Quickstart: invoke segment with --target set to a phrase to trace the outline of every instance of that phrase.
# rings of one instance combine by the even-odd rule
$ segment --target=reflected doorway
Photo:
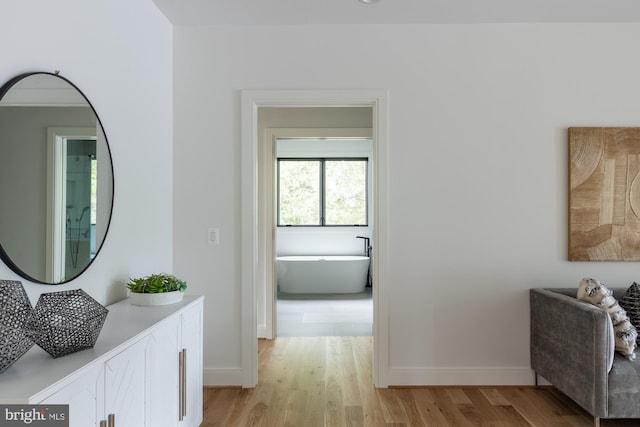
[[[48,194],[50,210],[47,225],[47,241],[46,274],[47,280],[54,283],[62,282],[78,275],[94,259],[96,252],[96,213],[98,192],[97,183],[98,166],[97,157],[97,143],[96,130],[92,128],[49,128],[48,158],[49,180]]]

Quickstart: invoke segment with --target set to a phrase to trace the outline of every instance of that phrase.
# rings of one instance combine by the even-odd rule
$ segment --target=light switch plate
[[[220,241],[220,233],[219,228],[209,228],[208,231],[208,243],[211,245],[219,245]]]

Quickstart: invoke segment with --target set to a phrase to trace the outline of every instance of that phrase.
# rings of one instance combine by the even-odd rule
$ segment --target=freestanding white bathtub
[[[276,258],[276,270],[278,290],[284,293],[356,293],[364,291],[368,280],[369,257],[359,256],[282,256]]]

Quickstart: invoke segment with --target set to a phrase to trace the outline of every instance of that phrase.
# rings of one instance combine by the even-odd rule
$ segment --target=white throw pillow
[[[583,278],[580,283],[577,293],[577,299],[587,302],[607,312],[611,319],[615,336],[615,349],[630,360],[635,360],[635,355],[637,332],[636,328],[632,325],[626,312],[619,304],[617,300],[611,295],[614,293],[598,280],[590,278]]]
[[[607,319],[609,340],[607,352],[607,372],[610,372],[612,368],[615,355],[615,334],[612,321],[610,316],[607,316]]]

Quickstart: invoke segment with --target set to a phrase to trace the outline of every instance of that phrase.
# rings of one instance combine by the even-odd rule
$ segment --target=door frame
[[[58,283],[66,281],[66,243],[67,167],[67,142],[75,140],[97,140],[97,128],[81,127],[48,127],[47,132],[47,200],[46,245],[45,276],[47,282]]]
[[[259,244],[258,181],[259,177],[258,132],[258,110],[262,107],[371,107],[373,116],[373,159],[375,195],[373,202],[373,241],[375,245],[371,259],[371,272],[373,280],[373,382],[376,387],[387,387],[389,367],[389,327],[387,265],[388,196],[387,191],[388,169],[387,156],[388,134],[388,114],[387,91],[379,89],[356,89],[348,90],[241,90],[241,289],[241,323],[242,388],[252,388],[258,384],[258,347],[256,290],[260,261],[266,262],[266,253],[258,250]]]

